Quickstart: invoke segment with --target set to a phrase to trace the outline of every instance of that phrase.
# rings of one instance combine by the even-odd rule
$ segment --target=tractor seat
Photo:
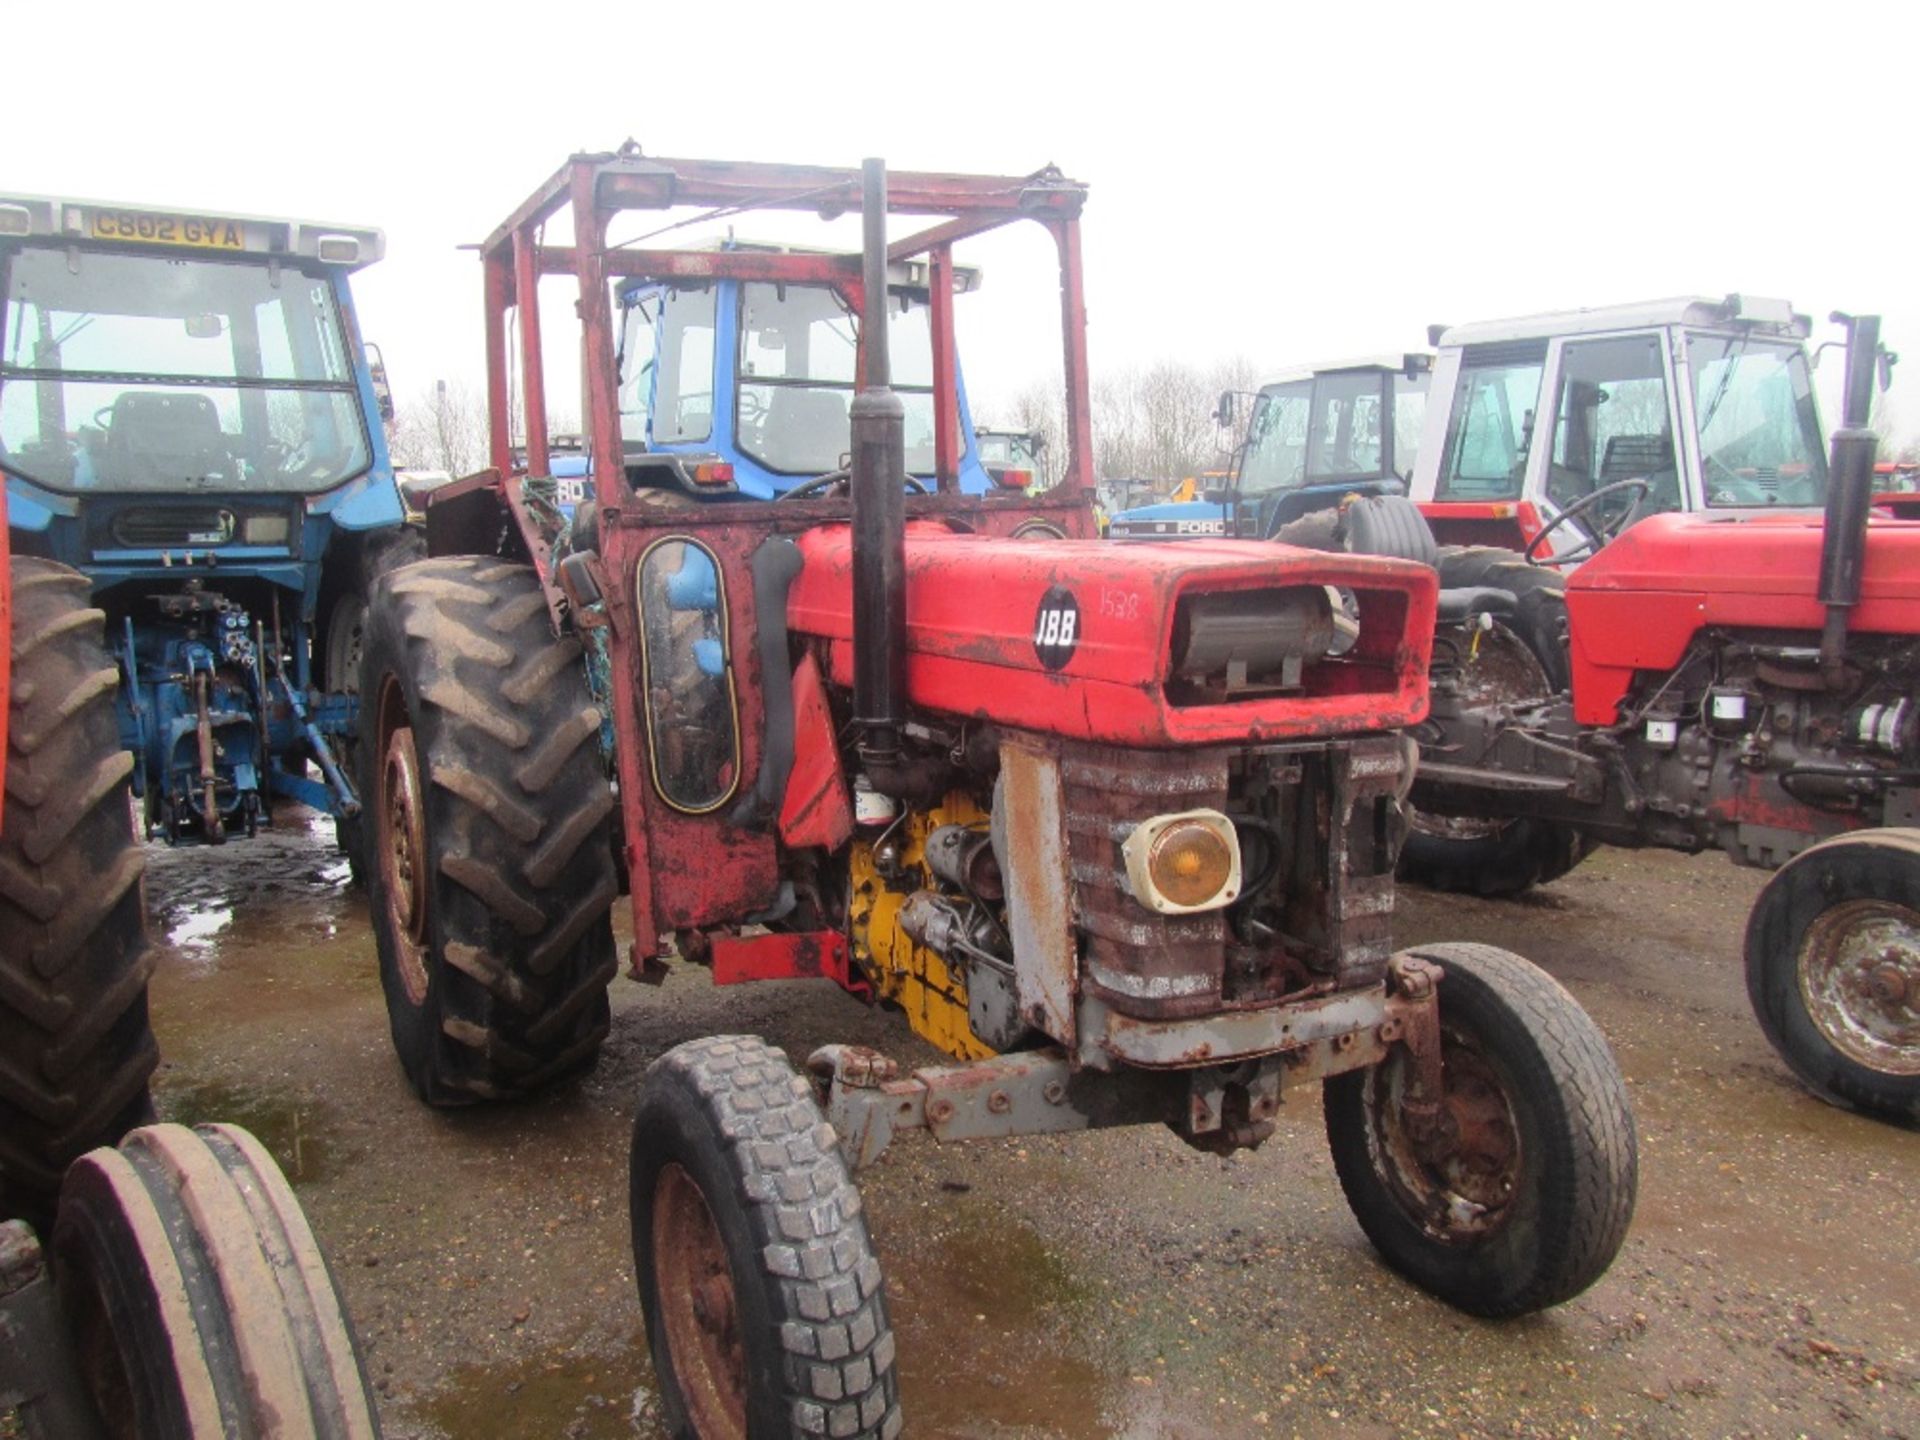
[[[1610,437],[1605,445],[1596,486],[1631,478],[1652,478],[1675,469],[1672,439],[1664,434],[1623,434]]]
[[[164,489],[174,484],[238,480],[215,404],[209,396],[193,392],[128,391],[119,396],[112,408],[100,470],[101,483],[140,489]]]

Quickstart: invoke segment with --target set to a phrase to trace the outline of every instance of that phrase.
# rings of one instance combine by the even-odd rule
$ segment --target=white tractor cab
[[[1200,539],[1224,534],[1271,540],[1282,527],[1311,513],[1334,508],[1351,495],[1407,495],[1420,437],[1432,357],[1422,351],[1400,355],[1367,356],[1285,373],[1264,385],[1252,399],[1245,432],[1226,485],[1185,501],[1163,501],[1116,513],[1109,528],[1112,538],[1131,540]],[[1244,391],[1222,393],[1214,418],[1234,430]]]
[[[1412,494],[1441,544],[1498,544],[1556,564],[1578,563],[1636,520],[1663,511],[1699,511],[1734,516],[1823,507],[1828,470],[1804,342],[1810,322],[1786,301],[1731,294],[1723,300],[1679,298],[1429,330],[1438,352]]]

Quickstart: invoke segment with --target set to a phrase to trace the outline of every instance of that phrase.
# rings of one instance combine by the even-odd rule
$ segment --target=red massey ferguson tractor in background
[[[1528,521],[1523,553],[1480,545],[1440,551],[1440,582],[1456,600],[1435,637],[1431,716],[1419,728],[1418,818],[1405,852],[1405,871],[1446,888],[1508,894],[1571,869],[1592,842],[1724,850],[1738,863],[1779,869],[1755,902],[1744,944],[1750,998],[1768,1038],[1792,1070],[1821,1097],[1894,1121],[1920,1122],[1920,647],[1920,523],[1872,513],[1875,436],[1865,427],[1875,378],[1890,366],[1873,316],[1850,320],[1843,424],[1822,456],[1800,337],[1806,322],[1747,321],[1735,303],[1691,306],[1701,326],[1663,346],[1659,330],[1557,340],[1468,346],[1457,370],[1444,353],[1422,453],[1423,481],[1440,471],[1442,503],[1423,505],[1441,539],[1455,538],[1469,505],[1447,501],[1446,479],[1471,473],[1548,498],[1534,503],[1480,503],[1482,533]],[[1740,514],[1639,514],[1675,507],[1745,507]]]
[[[699,1038],[651,1065],[633,1134],[631,1208],[640,1294],[666,1414],[679,1434],[894,1436],[902,1427],[884,1290],[850,1171],[914,1128],[946,1141],[1156,1121],[1212,1151],[1260,1144],[1287,1088],[1322,1081],[1334,1164],[1361,1225],[1392,1265],[1451,1303],[1484,1315],[1515,1315],[1567,1300],[1603,1272],[1622,1241],[1633,1202],[1637,1154],[1626,1094],[1605,1040],[1567,993],[1517,955],[1465,944],[1393,954],[1389,930],[1413,749],[1399,729],[1422,717],[1436,593],[1431,569],[1393,560],[1222,542],[1116,547],[1094,540],[1077,185],[1050,169],[1022,178],[853,171],[650,159],[632,152],[574,157],[484,244],[494,468],[436,492],[426,513],[431,557],[380,582],[362,671],[380,863],[370,888],[394,1039],[412,1087],[440,1105],[518,1094],[589,1064],[607,1031],[618,864],[631,888],[636,974],[654,975],[669,955],[710,968],[716,983],[815,975],[894,1007],[959,1065],[904,1073],[877,1052],[827,1044],[800,1070],[755,1037]],[[619,386],[646,383],[633,355],[616,358],[608,292],[625,276],[692,288],[728,278],[829,289],[859,326],[848,466],[780,501],[705,503],[659,478],[657,457],[622,454]],[[1017,220],[1038,223],[1059,247],[1068,381],[1066,482],[1044,497],[960,492],[951,274],[955,242]],[[864,214],[864,254],[668,251],[608,241],[618,211],[677,206]],[[563,526],[544,470],[538,276],[577,277],[595,502]],[[906,494],[901,400],[888,388],[887,266],[920,254],[929,264],[936,491]],[[512,467],[506,312],[517,302],[530,456]],[[889,241],[888,213],[939,217],[928,229]],[[564,211],[572,243],[542,243]]]

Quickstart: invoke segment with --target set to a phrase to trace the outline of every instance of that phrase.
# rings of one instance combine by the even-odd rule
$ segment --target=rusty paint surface
[[[1058,763],[1042,741],[1016,736],[1001,744],[1001,792],[996,802],[1003,834],[1000,859],[1007,900],[1006,915],[1015,957],[1016,1001],[1028,1023],[1065,1046],[1074,1045],[1078,970],[1072,878],[1063,788]]]
[[[851,973],[846,937],[836,930],[761,934],[749,936],[719,934],[712,937],[710,950],[714,984],[727,985],[768,980],[826,978],[857,994],[865,994],[869,987]]]

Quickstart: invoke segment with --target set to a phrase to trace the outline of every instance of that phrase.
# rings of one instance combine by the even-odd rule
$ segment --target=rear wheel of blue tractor
[[[147,981],[154,962],[145,935],[141,850],[130,823],[129,780],[133,757],[122,748],[113,709],[119,674],[104,647],[104,615],[91,605],[86,577],[54,562],[17,555],[12,560],[11,678],[4,816],[0,818],[0,1115],[0,1213],[45,1222],[65,1168],[77,1156],[119,1136],[149,1115],[148,1081],[158,1057],[148,1018]]]
[[[373,591],[363,670],[361,787],[369,823],[371,907],[393,1039],[408,1080],[424,1101],[445,1106],[525,1093],[592,1064],[609,1026],[608,984],[617,968],[609,914],[618,889],[609,837],[614,801],[597,747],[602,717],[590,698],[578,640],[553,635],[543,592],[530,567],[489,557],[424,560],[383,578]]]
[[[346,574],[333,591],[324,624],[323,677],[328,693],[358,696],[365,651],[366,619],[372,590],[381,577],[426,557],[425,536],[418,527],[406,526],[368,536],[342,568]],[[336,836],[354,883],[365,883],[368,866],[366,843],[368,799],[363,793],[361,815],[335,818]],[[358,737],[342,745],[341,761],[348,774],[357,778],[364,766],[360,750],[363,740]]]

